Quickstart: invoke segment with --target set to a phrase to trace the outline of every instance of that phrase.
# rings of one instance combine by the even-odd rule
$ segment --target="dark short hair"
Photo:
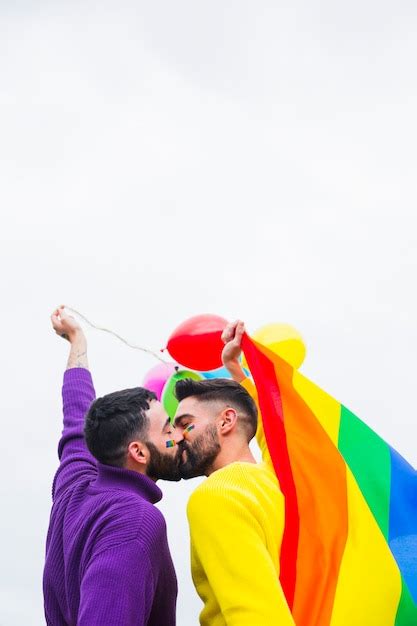
[[[184,379],[177,382],[175,388],[175,393],[179,402],[188,397],[194,397],[202,402],[222,401],[233,408],[237,410],[239,417],[239,423],[243,428],[249,441],[254,437],[257,427],[257,408],[255,402],[243,386],[232,380],[219,378],[200,381],[196,381],[191,379]]]
[[[110,393],[94,401],[85,417],[84,433],[87,446],[91,453],[99,462],[109,465],[123,467],[126,461],[128,444],[135,438],[145,439],[149,428],[149,421],[145,413],[150,407],[149,402],[156,399],[155,394],[144,388],[138,387]]]

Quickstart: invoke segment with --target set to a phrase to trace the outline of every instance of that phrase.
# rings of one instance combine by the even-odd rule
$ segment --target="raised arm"
[[[263,419],[260,411],[257,391],[253,382],[245,373],[239,360],[242,352],[241,345],[242,338],[245,331],[245,327],[243,322],[239,320],[238,321],[228,324],[223,332],[222,339],[225,345],[222,354],[222,361],[234,380],[242,385],[251,396],[257,405],[258,411],[258,422],[256,435],[256,439],[262,454],[262,460],[274,469],[266,441],[263,425]]]
[[[58,453],[60,464],[53,482],[52,495],[54,499],[76,482],[92,479],[96,474],[96,462],[94,458],[89,452],[86,446],[83,433],[84,425],[84,417],[95,397],[95,393],[91,375],[88,369],[87,350],[87,342],[83,330],[76,320],[64,312],[64,307],[62,306],[55,310],[51,317],[52,326],[56,333],[70,343],[70,351],[62,388],[63,406],[63,431],[58,447]]]

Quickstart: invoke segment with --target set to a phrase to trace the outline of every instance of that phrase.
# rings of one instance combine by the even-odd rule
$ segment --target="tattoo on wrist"
[[[67,365],[67,369],[76,368],[83,368],[88,369],[87,350],[80,347],[77,351],[73,346],[69,356]]]

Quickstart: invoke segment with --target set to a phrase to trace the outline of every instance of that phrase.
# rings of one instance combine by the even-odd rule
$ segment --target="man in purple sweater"
[[[60,464],[53,481],[52,492],[53,503],[47,539],[43,584],[46,621],[49,626],[169,626],[175,625],[175,609],[177,590],[176,577],[167,542],[165,519],[154,504],[161,499],[162,493],[155,483],[157,479],[179,480],[178,446],[167,448],[165,441],[176,438],[162,407],[153,394],[142,388],[129,389],[113,393],[96,400],[92,379],[88,368],[86,339],[79,324],[60,307],[51,317],[55,332],[70,342],[70,353],[63,383],[63,402],[64,426],[58,449]]]

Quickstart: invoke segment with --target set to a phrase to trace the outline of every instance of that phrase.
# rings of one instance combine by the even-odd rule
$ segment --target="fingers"
[[[57,335],[58,335],[72,343],[76,337],[85,339],[85,337],[81,327],[77,321],[71,316],[66,313],[65,309],[65,305],[61,305],[56,309],[55,309],[51,316],[51,320],[52,326]]]
[[[245,333],[245,327],[244,322],[243,322],[239,320],[237,323],[235,333],[235,338],[239,343],[240,345],[240,342],[244,333]]]
[[[238,324],[238,319],[237,321],[228,323],[223,332],[221,337],[223,342],[226,343],[230,342],[234,338],[237,324]]]
[[[50,317],[52,324],[53,328],[55,329],[61,325],[60,319],[58,314],[56,310]]]
[[[56,308],[53,312],[51,316],[51,320],[53,317],[58,318],[62,315],[65,305],[60,305],[60,306]]]
[[[62,334],[62,317],[64,306],[65,305],[61,305],[61,306],[54,310],[54,311],[50,317],[53,328],[58,334]]]
[[[59,310],[59,314],[62,321],[63,321],[69,318],[69,316],[66,312],[65,309],[65,305],[60,305]]]
[[[226,344],[227,343],[233,338],[234,334],[234,323],[228,323],[226,327],[224,329],[221,336],[221,340]]]
[[[235,339],[240,344],[243,335],[245,331],[244,321],[239,320],[235,321],[227,324],[223,332],[221,337],[222,341],[226,344]]]
[[[60,312],[60,316],[62,321],[72,323],[70,322],[75,322],[75,318],[73,316],[66,312],[65,307],[65,305],[61,305],[59,309]]]

